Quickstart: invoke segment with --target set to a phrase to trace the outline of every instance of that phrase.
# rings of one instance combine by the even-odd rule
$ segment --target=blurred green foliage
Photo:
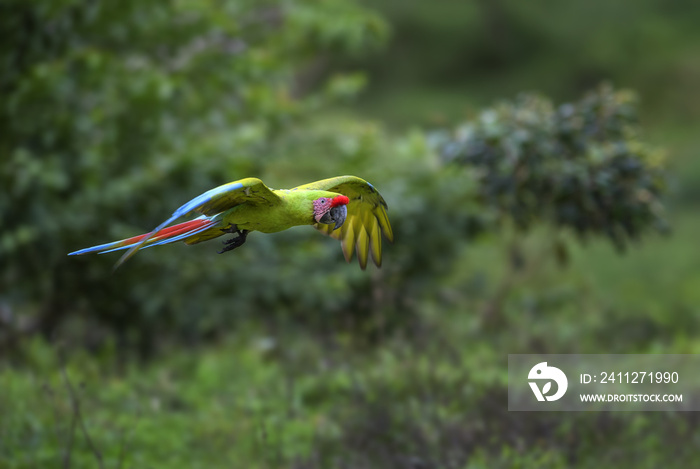
[[[659,198],[665,191],[664,152],[640,141],[635,100],[629,92],[615,92],[608,86],[602,86],[596,91],[590,93],[578,103],[561,105],[555,108],[548,99],[525,94],[514,103],[505,103],[482,112],[476,121],[462,126],[451,136],[438,135],[441,154],[446,161],[458,163],[477,173],[480,197],[484,204],[498,208],[500,216],[512,220],[517,227],[523,230],[540,221],[546,221],[560,228],[569,228],[582,238],[592,235],[605,235],[621,250],[629,240],[637,239],[650,225],[660,230],[667,228],[661,214],[662,207]]]
[[[349,54],[376,46],[387,33],[383,20],[349,2],[234,2],[221,8],[209,2],[121,2],[117,4],[71,1],[33,4],[3,1],[2,87],[3,101],[0,117],[3,134],[0,147],[4,162],[0,182],[6,194],[0,206],[3,229],[0,240],[0,255],[4,264],[0,286],[3,301],[18,313],[38,317],[22,327],[41,329],[47,337],[69,315],[84,314],[118,332],[123,342],[134,336],[147,349],[159,332],[174,326],[187,331],[216,330],[218,318],[251,313],[280,303],[275,286],[284,280],[267,276],[271,259],[279,258],[274,249],[257,259],[252,248],[247,255],[218,264],[188,263],[201,255],[192,252],[182,257],[163,252],[131,264],[129,272],[108,273],[109,260],[74,261],[64,255],[74,249],[148,230],[178,205],[210,187],[242,177],[274,175],[275,161],[294,157],[283,142],[303,142],[296,152],[307,152],[307,142],[321,138],[304,123],[325,104],[354,93],[361,78],[337,75],[312,90],[304,90],[303,65],[320,54]],[[304,183],[306,179],[279,178],[269,184]],[[235,286],[235,300],[231,301],[230,285]],[[350,153],[361,153],[364,149],[351,147]],[[163,275],[174,268],[180,275]],[[232,270],[230,263],[245,267]]]
[[[697,201],[695,125],[700,107],[695,97],[698,10],[691,2],[517,2],[513,0],[432,3],[383,0],[362,6],[349,0],[299,0],[212,2],[204,0],[97,2],[74,0],[40,2],[0,1],[0,227],[0,467],[17,467],[113,467],[375,467],[380,468],[573,467],[693,467],[698,438],[693,414],[516,414],[506,412],[506,353],[698,353],[697,207],[689,206],[668,216],[678,230],[672,243],[652,237],[620,258],[595,237],[601,233],[621,246],[659,224],[665,162],[652,142],[670,142],[675,161],[692,161],[670,185],[672,200]],[[355,174],[371,181],[387,199],[397,243],[387,246],[383,269],[365,271],[344,263],[338,244],[308,228],[251,237],[244,248],[219,257],[216,243],[147,249],[113,274],[114,255],[67,258],[66,252],[148,231],[186,201],[215,185],[252,175],[279,189],[339,174]],[[552,261],[552,226],[576,268],[563,270]],[[580,93],[611,77],[618,85],[640,89],[641,109],[631,92],[600,88],[574,103]],[[534,87],[564,106],[532,93],[476,113],[480,106]],[[640,134],[636,114],[651,122],[652,134]],[[433,130],[396,128],[430,121]],[[513,238],[525,257],[513,263]],[[488,315],[497,305],[499,322]],[[585,234],[585,246],[572,233]]]

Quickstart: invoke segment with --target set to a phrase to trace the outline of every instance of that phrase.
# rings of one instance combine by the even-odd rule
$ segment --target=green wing
[[[246,178],[240,180],[228,183],[210,190],[193,199],[173,213],[173,217],[187,215],[194,213],[198,213],[209,216],[212,216],[225,211],[235,206],[243,204],[265,205],[272,206],[280,202],[280,198],[258,178]]]
[[[362,270],[366,268],[369,252],[376,266],[381,267],[381,234],[393,243],[393,234],[387,214],[387,205],[384,199],[371,184],[360,178],[353,176],[342,176],[318,181],[297,187],[291,190],[322,190],[338,193],[346,196],[350,199],[346,221],[340,229],[334,231],[332,225],[318,224],[314,225],[318,230],[341,241],[342,249],[348,263],[352,258],[355,249]]]
[[[214,216],[238,205],[244,204],[266,205],[271,206],[279,203],[280,198],[259,179],[255,178],[247,178],[228,183],[210,190],[196,197],[180,207],[173,213],[171,217],[162,223],[140,242],[132,247],[120,258],[115,267],[116,268],[132,256],[161,230],[181,217],[197,213],[209,216]]]

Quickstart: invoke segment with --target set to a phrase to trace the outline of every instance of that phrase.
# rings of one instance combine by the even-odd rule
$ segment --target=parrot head
[[[313,201],[314,218],[317,223],[328,224],[335,224],[334,230],[340,228],[345,221],[347,214],[347,205],[349,202],[349,198],[343,195],[339,195],[333,198],[327,197],[322,197]]]

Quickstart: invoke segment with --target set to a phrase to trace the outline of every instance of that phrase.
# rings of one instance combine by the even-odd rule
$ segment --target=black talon
[[[239,230],[232,227],[224,231],[237,234],[237,236],[227,240],[223,240],[224,248],[217,253],[221,254],[230,251],[244,244],[249,231],[245,230]]]
[[[238,225],[232,224],[225,228],[220,228],[221,231],[225,233],[240,233],[240,231],[237,226]]]

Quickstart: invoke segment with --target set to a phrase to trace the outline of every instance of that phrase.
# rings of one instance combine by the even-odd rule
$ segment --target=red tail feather
[[[207,219],[195,219],[165,228],[154,234],[151,239],[155,241],[165,239],[174,236],[203,227],[208,224],[211,224],[211,221]],[[141,235],[140,235],[124,240],[124,244],[132,245],[139,242],[144,238],[150,235],[150,233],[146,233]]]
[[[217,224],[214,220],[203,217],[162,229],[152,235],[148,233],[122,240],[91,247],[70,253],[69,255],[79,255],[94,252],[104,253],[116,250],[127,249],[141,242],[149,236],[148,242],[142,247],[147,247],[156,244],[166,244],[180,240],[187,241],[189,236],[198,234]]]

